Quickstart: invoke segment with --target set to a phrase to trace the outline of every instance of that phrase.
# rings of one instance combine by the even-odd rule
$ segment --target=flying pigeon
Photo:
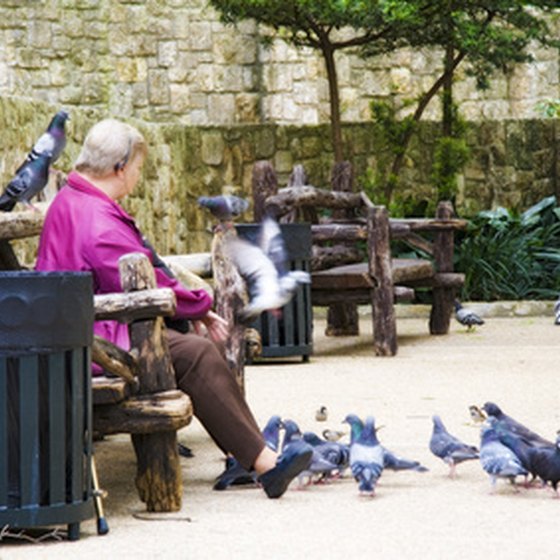
[[[455,312],[455,316],[458,322],[463,325],[466,326],[469,331],[475,328],[475,326],[484,324],[484,320],[479,316],[471,310],[464,308],[458,300],[454,301]]]
[[[496,483],[498,478],[508,478],[512,484],[515,484],[515,478],[520,475],[525,476],[529,473],[514,452],[508,447],[501,442],[495,428],[497,420],[494,418],[489,418],[483,425],[481,431],[480,459],[483,469],[488,473],[491,483],[492,493],[495,489]]]
[[[0,197],[0,210],[7,212],[11,211],[17,202],[22,202],[28,206],[32,206],[29,200],[43,189],[46,185],[48,181],[51,156],[42,153],[33,160],[21,166],[15,176],[8,184]]]
[[[65,125],[67,120],[69,120],[69,115],[66,111],[62,110],[57,112],[50,122],[45,132],[38,139],[32,149],[28,154],[24,163],[18,168],[17,173],[28,163],[35,160],[42,155],[50,155],[51,159],[51,164],[57,160],[64,149],[66,145],[66,136]]]
[[[382,447],[377,439],[374,418],[369,416],[366,420],[359,436],[350,446],[350,457],[349,461],[352,474],[359,485],[360,494],[373,497],[375,492],[375,486],[383,471],[384,466],[384,452]]]
[[[506,430],[521,437],[532,446],[549,448],[554,447],[554,443],[542,437],[503,412],[498,405],[492,402],[487,402],[482,406],[482,410],[490,417],[493,417],[497,419],[500,425],[504,426]]]
[[[218,476],[213,486],[213,490],[224,490],[231,486],[250,484],[256,483],[257,475],[255,471],[247,471],[234,457],[226,457],[226,467],[223,473]],[[266,445],[274,451],[278,451],[280,429],[284,426],[279,415],[273,415],[268,421],[262,431]]]
[[[560,325],[560,298],[555,302],[554,306],[554,310],[555,320],[554,324],[556,325]]]
[[[203,196],[199,197],[197,201],[200,206],[209,210],[214,217],[221,221],[230,221],[237,217],[247,210],[249,206],[248,201],[234,195],[226,194],[217,196],[209,197]]]
[[[433,423],[433,429],[429,445],[430,451],[436,456],[443,460],[450,468],[449,474],[450,478],[455,478],[456,465],[465,461],[479,458],[478,449],[474,446],[467,445],[451,434],[447,431],[441,419],[437,414],[432,417]]]
[[[557,487],[560,480],[560,432],[557,436],[555,446],[552,448],[541,448],[534,450],[532,458],[532,466],[534,474],[535,474],[545,482],[550,482],[555,493],[555,498],[560,498]]]
[[[259,246],[253,244],[246,240],[236,237],[232,237],[227,240],[227,251],[240,273],[245,279],[249,287],[250,301],[241,311],[239,315],[241,320],[249,320],[268,310],[274,311],[280,309],[291,300],[299,284],[310,282],[310,274],[304,271],[288,271],[286,267],[287,259],[283,240],[279,226],[272,218],[266,218],[261,225]]]

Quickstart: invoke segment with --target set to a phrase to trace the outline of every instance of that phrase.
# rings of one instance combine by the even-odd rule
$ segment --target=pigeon
[[[226,457],[226,467],[223,473],[217,477],[212,488],[219,491],[224,490],[231,486],[250,484],[256,483],[257,475],[255,471],[249,471],[242,466],[234,457]],[[279,415],[273,415],[268,421],[262,431],[266,445],[273,450],[277,452],[279,445],[279,437],[280,429],[284,426]]]
[[[454,303],[456,320],[462,325],[467,326],[467,330],[469,331],[473,329],[478,325],[483,325],[484,323],[483,319],[471,310],[464,308],[458,300],[455,300]]]
[[[352,443],[358,439],[363,429],[363,422],[356,414],[350,413],[345,418],[342,423],[349,423],[351,430],[350,439]]]
[[[249,204],[246,200],[234,195],[226,194],[222,195],[209,197],[203,196],[199,197],[197,201],[199,206],[208,209],[215,218],[222,222],[226,221],[230,221],[239,216],[249,208]]]
[[[32,197],[39,193],[47,184],[49,175],[49,168],[51,160],[51,155],[40,154],[36,159],[21,166],[16,174],[6,187],[0,198],[0,210],[7,212],[11,211],[17,202],[22,202],[27,205],[33,207],[29,201]]]
[[[554,311],[555,319],[554,324],[556,325],[560,325],[560,298],[555,302],[554,307]]]
[[[299,427],[295,421],[287,419],[283,421],[284,431],[284,438],[282,446],[283,450],[285,449],[288,444],[298,441],[302,439],[302,433]]]
[[[555,444],[553,448],[541,448],[533,450],[531,464],[533,472],[545,482],[550,482],[555,494],[555,498],[560,498],[557,487],[560,480],[560,433],[558,433]]]
[[[490,417],[495,417],[506,430],[523,438],[526,442],[535,447],[544,447],[549,448],[554,447],[554,443],[542,437],[503,412],[498,405],[492,402],[487,402],[482,406],[482,410]]]
[[[319,422],[323,422],[327,420],[328,418],[328,413],[327,408],[326,406],[322,406],[316,411],[315,416],[315,420]]]
[[[268,217],[261,224],[259,247],[246,240],[234,236],[227,240],[227,252],[241,274],[245,279],[249,288],[250,302],[239,312],[239,319],[244,320],[250,320],[266,311],[279,310],[291,300],[299,284],[310,282],[310,274],[300,270],[290,271],[286,269],[286,253],[280,228],[274,219]]]
[[[55,115],[50,122],[46,130],[36,142],[32,149],[28,154],[25,161],[19,168],[16,173],[20,171],[26,164],[37,159],[40,155],[50,155],[51,159],[51,164],[57,160],[64,149],[67,141],[65,127],[66,121],[70,118],[68,113],[63,110],[59,110]]]
[[[497,421],[495,418],[488,418],[482,427],[481,432],[480,459],[483,469],[489,474],[491,485],[491,492],[494,492],[496,484],[498,478],[507,478],[513,484],[515,484],[515,478],[520,475],[527,476],[528,472],[514,452],[508,447],[501,442],[495,428]]]
[[[433,423],[433,429],[429,445],[430,451],[437,457],[443,460],[450,468],[449,474],[450,478],[455,478],[456,465],[462,462],[479,458],[479,453],[477,448],[464,443],[447,431],[441,419],[437,414],[432,417]]]
[[[366,420],[360,434],[357,438],[350,446],[350,456],[349,461],[352,474],[358,483],[360,494],[373,497],[375,493],[375,488],[377,481],[383,472],[384,464],[384,452],[382,447],[377,439],[374,418],[370,416]]]
[[[337,442],[323,440],[316,434],[312,432],[304,432],[303,439],[313,447],[315,452],[321,455],[332,467],[331,469],[326,471],[324,478],[328,478],[335,471],[340,477],[349,466],[349,445]]]

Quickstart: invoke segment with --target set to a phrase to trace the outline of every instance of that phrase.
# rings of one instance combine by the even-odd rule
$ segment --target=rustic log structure
[[[245,334],[246,327],[238,320],[238,314],[247,302],[247,291],[245,282],[229,257],[225,248],[228,238],[237,234],[232,222],[222,222],[215,227],[211,253],[215,293],[215,309],[220,316],[227,320],[230,326],[230,335],[225,344],[225,354],[226,360],[240,388],[244,391],[244,371],[246,347]]]
[[[131,350],[127,352],[96,336],[92,346],[92,359],[105,370],[106,375],[94,377],[92,382],[93,430],[98,435],[130,432],[137,457],[137,489],[149,512],[177,511],[181,508],[182,492],[182,480],[177,448],[176,431],[189,423],[193,413],[190,398],[177,389],[164,333],[163,316],[172,316],[175,312],[175,295],[171,289],[156,289],[153,268],[144,254],[133,254],[122,257],[120,265],[121,283],[126,293],[120,293],[94,296],[95,318],[116,320],[130,325]],[[44,220],[42,212],[25,211],[0,214],[0,269],[21,269],[9,241],[39,234]]]
[[[312,207],[314,211],[324,209],[329,216],[312,225],[313,249],[312,300],[314,305],[328,306],[352,303],[368,303],[372,305],[375,352],[381,356],[393,356],[397,351],[396,326],[394,301],[411,301],[415,287],[427,287],[433,290],[433,302],[430,321],[430,333],[435,334],[448,333],[455,290],[464,283],[464,275],[453,271],[452,262],[454,231],[465,228],[467,221],[454,218],[451,204],[445,201],[439,204],[435,219],[391,219],[384,207],[374,205],[365,194],[348,192],[348,170],[341,166],[337,171],[345,186],[338,190],[319,189],[308,185],[286,187],[267,197],[264,204],[267,210],[279,219],[297,209]],[[392,259],[390,241],[394,239],[399,239],[427,253],[431,259]],[[363,255],[355,246],[358,241],[365,245],[367,254]],[[326,334],[340,334],[335,327]],[[434,240],[427,238],[425,234],[432,235]]]

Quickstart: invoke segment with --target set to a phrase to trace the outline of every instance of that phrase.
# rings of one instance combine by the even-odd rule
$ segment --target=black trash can
[[[93,296],[92,279],[90,273],[9,271],[0,273],[0,527],[31,528],[67,524],[69,540],[79,539],[80,522],[95,516],[91,478],[91,346],[93,338]]]
[[[260,357],[265,358],[279,358],[297,356],[302,356],[303,361],[308,361],[312,351],[312,319],[311,288],[309,284],[299,286],[293,299],[282,308],[281,312],[278,316],[269,312],[262,313],[253,323],[251,327],[256,329],[261,336],[262,350]],[[301,270],[310,272],[310,266],[312,239],[310,225],[305,223],[280,224],[288,258],[288,266],[290,270]],[[260,230],[260,224],[237,224],[236,229],[239,236],[257,244]]]

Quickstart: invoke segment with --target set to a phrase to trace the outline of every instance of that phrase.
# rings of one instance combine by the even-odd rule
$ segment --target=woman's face
[[[122,170],[123,184],[123,196],[131,195],[140,178],[142,168],[144,161],[144,157],[138,152],[124,167]]]

